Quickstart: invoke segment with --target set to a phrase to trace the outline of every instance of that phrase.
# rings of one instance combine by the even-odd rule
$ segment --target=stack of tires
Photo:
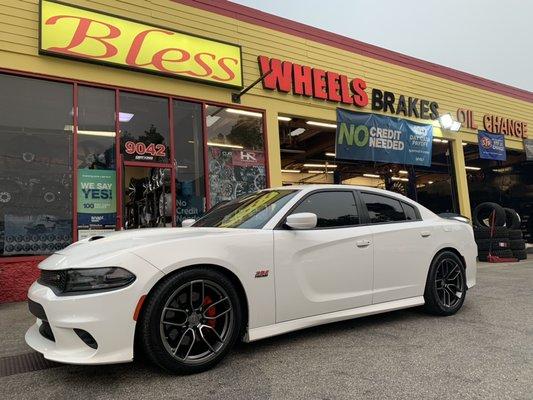
[[[473,214],[474,232],[476,243],[478,247],[478,259],[481,261],[487,261],[489,251],[493,256],[497,256],[503,258],[515,258],[522,260],[527,258],[526,247],[520,227],[521,223],[519,215],[512,209],[502,207],[495,203],[487,202],[479,205],[475,208]],[[494,229],[491,240],[491,231],[492,215],[494,215]]]

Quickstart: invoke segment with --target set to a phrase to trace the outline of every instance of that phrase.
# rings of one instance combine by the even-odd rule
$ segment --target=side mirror
[[[183,219],[181,226],[185,228],[186,227],[190,227],[197,221],[194,219],[185,219],[184,221]]]
[[[313,213],[297,213],[295,214],[289,215],[286,219],[285,225],[292,229],[300,230],[309,229],[314,229],[317,225],[317,215]]]

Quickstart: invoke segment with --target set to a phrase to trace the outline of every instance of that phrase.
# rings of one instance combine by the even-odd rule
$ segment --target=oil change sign
[[[108,170],[100,170],[80,169],[78,172],[78,224],[80,227],[99,226],[111,227],[115,226],[116,220],[116,172]]]
[[[432,125],[417,124],[403,119],[390,117],[374,114],[353,112],[338,108],[337,113],[336,148],[336,159],[359,160],[376,161],[403,164],[427,166],[431,165],[433,131]]]

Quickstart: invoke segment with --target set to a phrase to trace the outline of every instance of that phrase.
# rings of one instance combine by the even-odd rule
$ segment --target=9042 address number
[[[132,155],[145,155],[147,154],[156,157],[166,157],[166,146],[162,144],[154,144],[152,143],[148,145],[142,142],[138,142],[136,143],[132,141],[127,141],[125,144],[125,153]]]

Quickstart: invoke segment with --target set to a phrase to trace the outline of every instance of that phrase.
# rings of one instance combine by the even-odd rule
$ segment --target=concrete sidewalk
[[[519,263],[505,264],[480,263],[478,269],[478,283],[468,294],[463,309],[455,316],[444,318],[428,316],[415,308],[312,328],[248,344],[241,344],[215,369],[198,375],[183,377],[170,376],[148,365],[141,363],[92,367],[67,365],[56,368],[0,377],[0,391],[5,399],[38,399],[89,398],[93,399],[214,398],[250,399],[254,398],[297,399],[322,398],[429,399],[531,399],[533,389],[533,258]],[[23,339],[25,331],[34,321],[25,303],[0,305],[0,357],[30,352]]]

